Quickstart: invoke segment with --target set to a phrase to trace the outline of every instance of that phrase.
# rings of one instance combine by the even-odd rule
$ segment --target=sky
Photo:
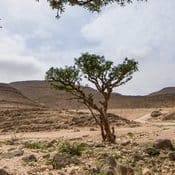
[[[84,9],[75,7],[67,7],[65,13],[64,12],[59,20],[55,18],[56,12],[49,7],[46,0],[40,0],[40,4],[33,0],[1,0],[0,5],[0,26],[4,26],[0,31],[0,82],[8,82],[28,80],[40,80],[44,79],[45,73],[51,66],[60,67],[67,65],[72,65],[75,58],[79,57],[82,53],[87,52],[95,54],[104,55],[106,59],[111,60],[116,64],[121,63],[125,57],[132,58],[139,62],[139,71],[135,73],[132,80],[125,85],[114,90],[122,94],[137,95],[145,95],[163,88],[175,86],[175,17],[175,0],[150,0],[147,2],[136,2],[131,5],[120,7],[115,3],[103,9],[99,14],[89,12]]]

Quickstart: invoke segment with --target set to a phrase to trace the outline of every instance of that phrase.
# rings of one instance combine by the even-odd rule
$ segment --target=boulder
[[[115,158],[110,156],[109,158],[108,156],[104,164],[101,169],[101,172],[105,174],[106,175],[134,175],[134,170],[128,166],[119,164],[116,162]]]
[[[175,112],[171,112],[167,114],[163,117],[162,121],[163,120],[175,120]]]
[[[154,110],[151,114],[151,117],[155,118],[160,116],[161,115],[162,115],[161,111],[159,110],[155,111]]]
[[[3,158],[10,159],[16,157],[22,156],[24,153],[24,151],[20,149],[16,150],[14,150],[6,152],[7,153],[2,153],[0,156]]]
[[[0,169],[0,175],[10,175],[5,169],[1,168]]]
[[[54,169],[60,169],[66,167],[67,165],[74,164],[78,164],[79,162],[79,161],[74,155],[74,157],[68,154],[58,153],[56,154],[55,154],[52,161],[52,165]]]
[[[172,140],[166,139],[160,139],[156,140],[156,141],[154,145],[155,148],[162,149],[166,149],[173,150],[174,148],[173,149],[173,145],[171,141]]]
[[[26,162],[37,162],[37,159],[35,155],[31,154],[31,155],[23,157],[22,160]]]
[[[175,161],[175,152],[172,152],[168,154],[168,156],[171,161]]]

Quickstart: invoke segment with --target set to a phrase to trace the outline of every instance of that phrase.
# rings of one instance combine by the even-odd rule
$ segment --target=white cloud
[[[103,12],[97,15],[87,13],[84,9],[76,8],[68,8],[59,20],[55,20],[55,12],[48,5],[46,0],[41,0],[39,4],[33,0],[1,0],[0,17],[3,19],[0,24],[4,26],[0,33],[0,81],[7,82],[12,81],[38,79],[43,79],[46,70],[51,66],[60,66],[73,64],[74,57],[78,57],[83,52],[97,53],[101,55],[105,55],[107,59],[112,59],[116,64],[121,62],[124,57],[134,58],[139,61],[140,72],[135,74],[133,80],[126,85],[120,88],[120,92],[127,94],[145,94],[163,87],[170,86],[175,86],[173,74],[175,63],[174,57],[175,53],[174,47],[175,43],[175,37],[174,33],[175,29],[175,14],[174,9],[175,5],[175,1],[169,0],[152,0],[145,3],[136,3],[123,8],[114,4],[109,7],[105,8]]]
[[[98,44],[95,50],[98,53],[103,53],[107,58],[112,58],[115,63],[119,62],[125,57],[134,58],[138,60],[140,64],[140,72],[136,74],[135,78],[125,86],[120,88],[121,93],[129,94],[136,94],[140,93],[145,94],[157,89],[162,88],[166,86],[174,86],[175,84],[173,74],[173,70],[175,67],[175,59],[174,61],[175,53],[174,47],[175,43],[175,37],[174,33],[175,29],[175,14],[174,9],[175,5],[175,1],[169,0],[166,1],[162,0],[153,0],[146,3],[136,3],[132,5],[123,8],[117,7],[113,5],[101,14],[97,18],[93,20],[82,28],[82,33],[86,39],[90,42],[97,42]]]

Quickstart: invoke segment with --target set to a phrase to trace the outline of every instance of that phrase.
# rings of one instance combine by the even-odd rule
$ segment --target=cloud
[[[0,32],[0,81],[4,82],[35,79],[43,79],[45,73],[50,66],[60,66],[68,64],[74,61],[73,59],[81,49],[79,48],[80,44],[82,48],[87,46],[80,38],[82,37],[79,34],[82,26],[87,21],[83,18],[79,19],[81,20],[76,20],[79,15],[85,16],[85,12],[82,10],[72,9],[68,9],[67,13],[63,14],[62,18],[58,20],[55,17],[55,12],[49,7],[47,1],[41,1],[38,4],[36,1],[20,0],[2,0],[1,5],[1,10],[0,15],[2,19],[3,28]],[[76,22],[72,23],[73,19]]]
[[[174,47],[175,43],[175,37],[174,33],[175,29],[175,11],[174,13],[175,2],[171,0],[163,1],[165,0],[158,0],[160,1],[153,0],[146,3],[136,3],[132,5],[121,8],[114,5],[108,8],[101,14],[97,18],[93,20],[82,28],[82,33],[87,41],[94,43],[94,42],[98,43],[94,49],[96,53],[102,53],[108,58],[112,59],[116,63],[120,62],[125,57],[134,58],[139,61],[140,72],[136,74],[133,80],[123,87],[119,91],[126,94],[146,94],[152,91],[157,90],[166,86],[175,86],[175,83],[173,75],[173,71],[175,64],[175,59],[174,61],[175,53]]]
[[[0,24],[4,26],[0,33],[0,81],[5,82],[36,79],[43,79],[46,71],[51,66],[61,66],[73,64],[74,58],[85,52],[96,53],[102,55],[118,64],[126,57],[133,58],[139,61],[139,72],[135,74],[133,80],[123,87],[119,88],[120,92],[126,94],[146,94],[167,86],[175,86],[174,77],[173,75],[175,63],[174,57],[175,53],[174,47],[175,43],[175,37],[174,33],[175,29],[175,14],[174,10],[175,2],[171,0],[163,1],[165,0],[154,0],[146,2],[132,4],[125,7],[120,7],[114,4],[104,9],[102,13],[98,14],[92,14],[81,8],[72,8],[68,7],[65,12],[59,20],[54,18],[55,12],[48,5],[46,0],[40,1],[40,4],[34,1],[24,0],[1,0],[0,17],[3,19]]]
[[[13,35],[9,36],[9,33],[4,32],[0,34],[0,80],[4,82],[15,81],[20,80],[25,80],[26,77],[30,79],[34,79],[41,78],[41,74],[43,65],[39,62],[38,63],[37,58],[36,58],[27,54],[27,50],[24,39],[21,36],[17,35]]]

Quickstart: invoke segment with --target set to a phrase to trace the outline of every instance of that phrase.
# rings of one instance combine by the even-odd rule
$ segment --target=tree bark
[[[101,127],[102,132],[101,130],[103,141],[113,143],[115,143],[116,137],[114,132],[114,128],[111,129],[110,127],[109,120],[107,118],[107,114],[100,114],[102,115],[101,120],[102,120],[101,123],[102,126]]]

